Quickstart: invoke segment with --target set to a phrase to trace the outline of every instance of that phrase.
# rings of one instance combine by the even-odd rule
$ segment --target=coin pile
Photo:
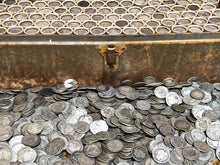
[[[12,89],[0,89],[0,165],[15,165],[19,164],[26,165],[137,165],[154,165],[158,164],[175,165],[187,164],[188,165],[211,165],[213,160],[220,159],[220,83],[215,83],[201,82],[198,77],[191,77],[185,82],[177,82],[171,78],[166,78],[161,82],[157,82],[152,76],[144,78],[143,82],[134,82],[131,80],[124,80],[119,87],[113,87],[108,85],[86,86],[81,86],[73,79],[69,79],[55,87],[36,87],[24,90]]]
[[[0,35],[72,35],[91,35],[95,36],[106,35],[144,35],[180,33],[201,33],[205,32],[210,33],[215,33],[220,31],[220,9],[218,8],[219,0],[138,0],[59,0],[38,0],[34,1],[24,0],[3,0],[0,4]]]

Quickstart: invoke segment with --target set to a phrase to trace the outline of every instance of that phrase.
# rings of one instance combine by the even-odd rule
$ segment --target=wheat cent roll
[[[152,19],[159,20],[161,20],[166,17],[164,13],[155,13],[152,15]]]
[[[126,13],[127,11],[127,9],[123,7],[118,7],[114,8],[114,9],[113,13],[116,14],[120,15]]]
[[[170,5],[175,5],[176,4],[176,0],[163,0],[162,3],[162,4],[172,6]]]
[[[189,4],[190,2],[187,0],[175,0],[177,5],[184,5],[185,6]]]
[[[116,14],[110,14],[112,15],[107,15],[106,18],[106,20],[114,21],[120,19],[120,15]]]
[[[220,16],[220,9],[213,9],[212,12],[212,14],[216,16]]]
[[[91,15],[91,20],[99,22],[100,21],[105,19],[105,15],[99,14],[95,14]]]
[[[24,30],[24,34],[29,35],[35,35],[39,34],[40,30],[39,28],[32,26],[28,27],[27,26]]]
[[[23,28],[19,26],[12,26],[7,29],[7,33],[11,35],[17,35],[23,33]]]
[[[114,25],[118,27],[124,27],[129,26],[129,21],[121,19],[114,21]]]
[[[191,19],[189,18],[181,18],[177,20],[177,24],[182,25],[191,25],[192,23]]]
[[[123,19],[130,21],[135,19],[136,18],[136,14],[124,13],[126,14],[122,14],[121,17]]]
[[[76,16],[76,20],[83,22],[89,20],[91,20],[90,15],[85,14],[81,13],[83,14],[80,14]]]

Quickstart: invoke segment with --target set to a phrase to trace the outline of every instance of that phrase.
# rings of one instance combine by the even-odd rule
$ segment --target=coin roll
[[[155,30],[157,34],[170,34],[171,32],[170,28],[169,28],[165,26],[160,26],[155,29]]]
[[[173,26],[172,27],[172,31],[175,33],[183,33],[187,32],[187,28],[185,26],[181,25],[175,25]]]
[[[26,27],[24,30],[24,34],[29,35],[34,35],[39,34],[39,30],[40,32],[39,28],[33,26],[31,27]]]
[[[142,35],[151,35],[155,33],[156,32],[152,29],[154,28],[148,27],[143,27],[139,29],[139,33]]]
[[[56,33],[56,29],[52,27],[44,27],[42,28],[41,28],[40,32],[42,33],[40,34],[47,35],[52,35]]]
[[[207,24],[203,26],[205,30],[205,31],[214,33],[219,31],[219,26],[218,26],[214,24]]]
[[[120,35],[122,32],[121,28],[113,27],[108,27],[106,30],[107,34],[112,35]]]
[[[16,35],[24,33],[23,32],[23,28],[18,26],[12,26],[7,29],[7,33],[11,35]]]
[[[7,5],[2,3],[1,5],[0,3],[0,11],[1,13],[6,11],[7,9]]]
[[[85,35],[89,34],[89,30],[86,28],[80,27],[76,27],[78,28],[74,28],[74,34],[79,35]]]
[[[0,27],[0,35],[4,35],[7,31],[7,29],[3,27]]]
[[[192,33],[202,33],[204,30],[202,26],[195,25],[192,25],[188,26],[188,31]]]
[[[22,7],[18,5],[10,5],[12,6],[8,7],[7,11],[10,13],[20,13],[22,11]],[[0,6],[0,8],[1,8],[1,7]]]

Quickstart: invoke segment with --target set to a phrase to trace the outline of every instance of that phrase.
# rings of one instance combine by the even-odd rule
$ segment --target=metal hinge
[[[99,45],[101,46],[97,46],[97,48],[96,48],[99,53],[103,56],[104,60],[104,68],[109,71],[113,71],[114,72],[118,70],[119,66],[119,59],[120,55],[121,55],[125,52],[126,48],[126,46],[124,45]]]

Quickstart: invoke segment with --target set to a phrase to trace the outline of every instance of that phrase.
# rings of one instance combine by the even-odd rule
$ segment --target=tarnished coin
[[[59,138],[56,138],[54,139],[46,145],[45,151],[47,154],[54,155],[59,155],[63,150],[65,146],[65,143],[63,139]]]
[[[152,156],[154,160],[158,163],[162,163],[160,164],[167,163],[170,159],[170,154],[169,150],[165,147],[156,147],[154,148],[153,148],[152,152]]]
[[[196,128],[202,130],[202,131],[206,131],[207,127],[211,124],[211,119],[210,119],[206,117],[204,117],[197,119],[197,121],[195,123]]]
[[[100,112],[103,117],[109,118],[115,115],[114,114],[115,109],[111,107],[105,107],[103,108],[102,108]]]
[[[38,134],[42,132],[44,128],[44,126],[40,123],[33,123],[29,124],[27,128],[27,132],[31,134]]]
[[[102,150],[101,149],[101,145],[97,143],[91,143],[93,144],[89,144],[85,145],[84,150],[85,154],[90,157],[97,157],[101,154]]]
[[[194,143],[194,147],[198,150],[202,152],[209,152],[210,150],[210,148],[208,144],[204,142],[199,141],[195,141]]]
[[[74,133],[75,131],[74,124],[70,123],[63,123],[65,124],[61,125],[60,130],[63,135],[68,135],[69,134],[70,135]]]
[[[207,128],[207,129],[206,133],[209,138],[213,140],[220,140],[220,130],[219,132],[220,128],[220,124],[217,124],[214,123],[210,124]]]
[[[93,121],[90,126],[90,131],[94,134],[95,134],[102,131],[108,131],[108,126],[104,120],[95,120],[97,121]]]
[[[154,93],[156,97],[161,98],[165,98],[166,96],[169,92],[167,88],[168,87],[163,86],[159,86],[155,88]]]
[[[62,101],[60,101],[58,102],[52,103],[51,106],[51,111],[52,111],[57,114],[63,113],[61,112],[64,111],[67,105],[66,102]]]
[[[197,119],[201,118],[204,111],[210,110],[211,112],[212,108],[206,105],[195,105],[192,109],[192,113],[195,118]]]
[[[11,126],[7,125],[0,125],[0,141],[4,141],[10,139],[13,134],[13,130]]]
[[[14,121],[14,119],[12,115],[6,114],[2,114],[0,117],[0,125],[12,125],[12,124]]]
[[[111,140],[107,142],[107,146],[108,150],[110,150],[112,152],[118,152],[122,150],[123,149],[123,145],[122,141],[121,141],[118,139],[115,139]]]
[[[169,92],[166,96],[166,103],[170,106],[173,104],[181,104],[182,102],[182,100],[178,94],[174,92]]]
[[[191,130],[191,135],[193,140],[196,141],[200,141],[205,142],[206,140],[206,136],[204,132],[202,130],[198,129],[195,129]]]
[[[136,102],[136,105],[138,109],[143,110],[149,110],[151,107],[150,103],[144,100],[140,100]]]
[[[18,154],[18,161],[21,162],[34,162],[37,156],[37,154],[35,150],[29,147],[25,147],[19,150],[17,156]]]
[[[131,149],[133,150],[131,152],[132,156],[136,161],[141,162],[145,161],[147,159],[148,153],[147,149],[141,146],[137,146]]]
[[[84,121],[88,123],[89,124],[91,124],[93,122],[93,118],[89,115],[83,115],[79,117],[78,121]]]
[[[41,140],[40,137],[34,134],[26,134],[22,139],[22,143],[27,146],[34,147],[35,147],[40,144]]]
[[[94,165],[95,163],[95,159],[93,158],[91,158],[87,156],[82,152],[81,153],[77,153],[77,159],[80,165]]]
[[[83,149],[83,145],[80,141],[76,140],[72,140],[68,142],[66,148],[67,152],[70,154],[71,154],[77,151],[82,151]]]
[[[81,133],[85,133],[89,131],[90,127],[90,126],[87,122],[83,121],[78,121],[78,122],[74,124],[74,128],[76,132]]]
[[[186,108],[185,110],[185,107],[178,104],[173,104],[172,103],[171,108],[176,111],[181,113],[185,112]]]
[[[177,120],[174,122],[174,126],[178,129],[184,131],[189,131],[190,127],[190,124],[185,120]]]
[[[43,87],[45,88],[42,88],[39,92],[41,96],[48,97],[53,95],[54,94],[52,88],[47,87]]]
[[[185,140],[185,139],[182,138],[177,136],[173,136],[171,139],[171,145],[175,148],[184,148],[187,144]]]
[[[190,92],[190,96],[194,99],[199,100],[201,100],[205,97],[205,93],[199,89],[195,89]]]
[[[184,158],[190,160],[197,160],[200,156],[200,152],[193,147],[189,146],[188,146],[184,148],[182,153]]]
[[[89,103],[87,98],[85,97],[76,97],[74,102],[77,107],[84,108],[89,106]]]
[[[202,117],[207,117],[208,118],[213,122],[218,120],[219,119],[219,115],[216,111],[212,110],[213,111],[207,110],[206,110],[202,113]]]
[[[19,105],[17,104],[21,104],[27,100],[27,95],[28,97],[27,93],[23,93],[16,95],[14,98],[14,104]]]
[[[4,144],[0,144],[0,160],[3,159],[10,161],[11,161],[12,157],[12,153],[13,154],[11,149],[9,148],[10,147]]]

